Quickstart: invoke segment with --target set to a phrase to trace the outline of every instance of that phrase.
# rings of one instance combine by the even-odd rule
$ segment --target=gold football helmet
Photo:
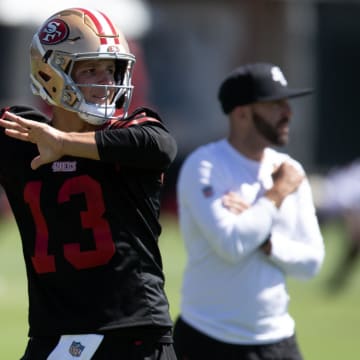
[[[135,60],[134,55],[130,53],[127,41],[124,36],[104,13],[82,8],[69,8],[56,13],[46,20],[33,37],[30,49],[31,67],[31,88],[33,93],[40,96],[51,105],[59,106],[68,110],[76,112],[87,122],[98,125],[103,123],[114,116],[116,109],[123,109],[123,115],[126,116],[131,99],[133,87],[131,83],[133,67]],[[78,84],[73,81],[71,74],[75,62],[85,60],[95,60],[98,59],[115,59],[115,85]],[[114,91],[108,91],[111,86],[116,94],[103,105],[86,102],[81,91],[82,86],[103,86],[106,93],[114,93]]]

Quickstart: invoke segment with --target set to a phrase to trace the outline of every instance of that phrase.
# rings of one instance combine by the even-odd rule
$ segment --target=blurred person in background
[[[128,115],[133,86],[131,80],[135,58],[129,49],[126,39],[107,15],[99,11],[72,7],[56,13],[46,20],[33,37],[30,50],[32,91],[50,104],[52,116],[50,120],[35,108],[19,105],[10,106],[1,110],[0,149],[4,155],[0,160],[0,183],[4,188],[20,231],[28,282],[29,312],[29,339],[23,360],[62,360],[71,358],[100,360],[125,359],[175,359],[172,341],[172,323],[169,313],[169,305],[164,289],[164,276],[158,243],[161,227],[159,223],[160,199],[164,173],[176,155],[176,143],[157,114],[150,109],[140,108]]]
[[[356,159],[345,165],[333,168],[323,178],[320,183],[321,187],[320,194],[317,204],[317,209],[321,224],[326,224],[332,221],[339,221],[343,229],[342,238],[343,242],[341,246],[341,257],[338,264],[334,268],[331,274],[328,282],[329,290],[337,292],[345,289],[360,256],[360,160]]]
[[[301,279],[310,279],[319,272],[324,258],[324,246],[316,215],[310,186],[301,164],[286,154],[278,151],[272,147],[287,145],[289,136],[289,125],[292,114],[288,99],[305,95],[312,91],[308,89],[290,89],[280,67],[267,63],[253,63],[236,68],[222,83],[219,92],[219,99],[224,113],[228,116],[230,129],[228,137],[196,149],[185,161],[180,171],[177,187],[180,225],[188,257],[183,279],[180,317],[175,321],[174,344],[178,360],[213,359],[272,360],[302,360],[295,333],[295,321],[288,312],[289,296],[285,282],[289,276]]]

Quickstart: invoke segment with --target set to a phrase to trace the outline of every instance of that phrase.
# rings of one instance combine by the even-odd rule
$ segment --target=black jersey
[[[101,161],[67,156],[34,170],[30,166],[30,162],[38,153],[36,145],[11,138],[4,134],[4,129],[0,129],[0,182],[5,190],[20,232],[27,272],[29,299],[29,336],[35,336],[99,332],[116,329],[127,329],[135,327],[172,327],[165,291],[161,257],[157,244],[161,229],[159,222],[159,195],[162,185],[162,175],[176,155],[176,144],[156,114],[146,109],[140,109],[126,120],[110,121],[98,130],[95,136]],[[48,121],[45,116],[30,108],[15,106],[8,110],[26,118],[41,121]]]

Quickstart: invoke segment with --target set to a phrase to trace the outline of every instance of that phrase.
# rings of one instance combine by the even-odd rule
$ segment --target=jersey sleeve
[[[170,134],[159,118],[148,115],[145,111],[125,121],[117,121],[113,123],[107,128],[96,131],[95,136],[99,154],[100,160],[108,162],[117,162],[121,165],[133,167],[146,168],[166,169],[174,159],[176,155],[177,149],[176,141]]]

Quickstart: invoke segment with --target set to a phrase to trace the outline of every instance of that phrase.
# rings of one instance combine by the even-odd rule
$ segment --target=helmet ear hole
[[[49,75],[42,71],[39,71],[38,73],[41,78],[46,82],[48,82],[51,78]]]
[[[118,60],[115,64],[115,81],[118,83],[122,83],[124,79],[125,72],[127,67],[127,61],[122,60]]]
[[[129,65],[128,60],[117,60],[115,63],[115,80],[118,85],[123,85],[126,80],[125,76],[126,77],[130,76],[127,74],[128,68]],[[116,109],[122,109],[126,101],[126,97],[130,95],[126,95],[126,93],[124,93],[116,100],[115,105]],[[122,92],[124,91],[122,90],[118,90]]]
[[[116,102],[116,109],[121,109],[123,107],[125,100],[125,95],[121,95],[123,96],[120,96],[118,100]]]

